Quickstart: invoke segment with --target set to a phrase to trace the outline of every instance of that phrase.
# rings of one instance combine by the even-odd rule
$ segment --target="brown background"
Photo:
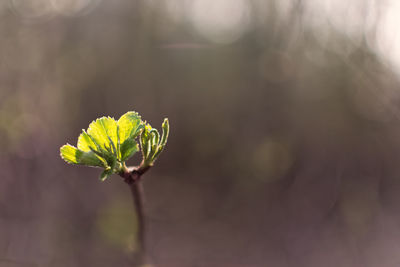
[[[400,267],[400,186],[399,79],[364,38],[357,38],[324,25],[324,42],[320,41],[321,33],[308,25],[303,1],[295,1],[288,13],[279,13],[275,1],[248,1],[251,12],[245,28],[235,40],[216,42],[200,32],[190,21],[190,14],[179,20],[169,16],[166,1],[104,1],[79,13],[49,13],[45,1],[14,1],[0,3],[0,267],[28,267],[129,266],[134,245],[135,226],[129,189],[117,175],[102,183],[97,180],[100,170],[67,165],[59,158],[59,147],[67,142],[75,144],[80,131],[96,118],[105,115],[118,117],[129,110],[136,110],[155,127],[160,127],[163,117],[169,117],[171,129],[168,145],[154,167],[145,177],[146,210],[149,224],[148,242],[152,261],[155,266],[218,266],[325,267]],[[362,29],[359,33],[373,35],[374,28]]]

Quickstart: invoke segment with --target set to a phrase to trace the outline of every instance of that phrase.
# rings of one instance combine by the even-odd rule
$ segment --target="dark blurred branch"
[[[141,182],[141,177],[151,166],[145,166],[142,164],[137,167],[124,168],[124,172],[120,173],[120,176],[124,178],[124,180],[130,187],[132,195],[137,221],[137,241],[139,245],[139,249],[137,254],[135,263],[139,266],[146,263],[146,257],[145,234],[145,224],[144,211],[143,188]]]

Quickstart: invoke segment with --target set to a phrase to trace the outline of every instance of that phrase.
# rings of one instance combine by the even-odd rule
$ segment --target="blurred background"
[[[0,267],[41,267],[132,266],[136,228],[129,189],[117,175],[102,183],[97,178],[101,170],[68,165],[59,158],[59,147],[65,143],[75,144],[80,131],[98,116],[109,115],[117,118],[127,111],[134,110],[158,129],[164,117],[170,118],[171,130],[168,145],[152,170],[144,176],[149,252],[153,266],[186,267],[254,267],[400,267],[400,41],[400,3],[395,0],[116,0],[2,0],[0,4]],[[139,155],[130,162],[135,166],[140,160]]]

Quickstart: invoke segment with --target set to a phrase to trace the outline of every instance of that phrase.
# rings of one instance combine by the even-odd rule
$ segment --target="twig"
[[[141,166],[128,168],[124,165],[124,171],[120,175],[129,186],[131,190],[133,201],[135,211],[137,220],[137,241],[139,245],[137,256],[137,262],[138,266],[146,263],[146,256],[145,235],[146,231],[145,224],[144,208],[143,191],[143,187],[141,181],[141,177],[151,166],[144,166],[142,162]]]

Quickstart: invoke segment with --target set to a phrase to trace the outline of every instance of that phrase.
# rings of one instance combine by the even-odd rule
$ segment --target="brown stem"
[[[143,196],[143,189],[141,181],[141,177],[151,166],[145,166],[144,168],[142,164],[137,167],[128,168],[124,168],[124,171],[120,175],[129,186],[131,190],[133,201],[135,211],[137,220],[137,240],[139,246],[135,261],[139,267],[140,266],[146,263],[145,229],[144,203]]]
[[[144,203],[143,198],[143,190],[141,181],[137,181],[135,182],[134,182],[129,185],[131,190],[134,205],[136,214],[137,222],[137,241],[139,245],[137,257],[138,257],[138,261],[139,267],[141,264],[145,264],[146,258],[145,234],[146,229],[145,226],[145,222],[143,206]]]

